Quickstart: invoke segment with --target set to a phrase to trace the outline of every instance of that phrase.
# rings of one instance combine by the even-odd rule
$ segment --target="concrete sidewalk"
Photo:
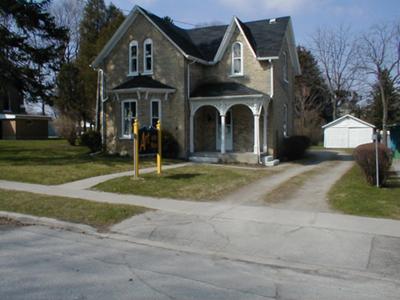
[[[79,190],[88,189],[96,185],[109,180],[122,177],[129,176],[133,176],[135,171],[128,171],[126,172],[122,172],[104,175],[88,178],[59,185],[57,186],[61,188]],[[163,170],[173,169],[186,166],[192,163],[181,163],[177,164],[163,166]],[[157,168],[155,167],[140,169],[140,174],[146,174],[156,172]]]
[[[178,214],[185,214],[213,218],[217,217],[227,219],[257,222],[267,224],[271,223],[283,225],[305,226],[317,228],[335,229],[340,230],[389,236],[400,237],[400,221],[352,216],[346,215],[316,212],[296,211],[277,209],[266,207],[257,207],[215,202],[198,202],[168,199],[164,198],[155,198],[133,195],[126,195],[96,191],[86,190],[78,190],[57,186],[50,186],[7,181],[0,180],[0,188],[4,189],[29,192],[40,194],[82,199],[98,202],[102,202],[118,204],[127,204],[141,206],[166,212]]]

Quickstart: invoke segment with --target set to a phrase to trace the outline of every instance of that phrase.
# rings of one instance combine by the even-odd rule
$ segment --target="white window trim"
[[[159,116],[158,118],[161,124],[162,118],[162,109],[161,100],[159,99],[151,99],[150,104],[150,126],[152,126],[153,122],[153,105],[152,107],[153,102],[157,102],[158,104],[159,112]]]
[[[139,46],[137,41],[135,40],[134,40],[129,43],[129,65],[128,76],[137,76],[139,73]],[[136,65],[137,69],[136,72],[132,72],[132,55],[131,50],[132,46],[136,46],[137,51],[136,52]]]
[[[243,44],[240,42],[237,41],[233,43],[231,49],[231,75],[229,76],[233,77],[238,76],[243,76],[244,72],[243,67]],[[236,59],[240,59],[241,63],[241,72],[237,73],[234,72],[234,60]],[[234,56],[234,47],[236,44],[240,45],[240,58]]]
[[[290,82],[288,80],[288,67],[287,54],[285,50],[283,53],[283,65],[282,63],[283,67],[282,72],[283,79],[286,83]]]
[[[134,102],[135,104],[136,110],[134,118],[137,118],[138,110],[138,108],[137,99],[126,99],[120,102],[121,108],[121,130],[120,139],[132,139],[132,134],[126,135],[124,133],[124,104],[128,102]]]
[[[151,75],[153,74],[154,58],[153,51],[154,53],[154,47],[152,39],[149,38],[145,40],[143,46],[143,74],[147,75]],[[151,55],[150,53],[151,61],[151,69],[147,69],[146,60],[146,58],[149,56],[146,56],[146,45],[147,45],[150,44],[151,46]]]

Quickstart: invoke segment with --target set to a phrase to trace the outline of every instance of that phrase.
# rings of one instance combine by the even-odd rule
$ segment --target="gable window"
[[[121,102],[122,113],[121,111],[122,117],[122,127],[121,125],[122,133],[122,137],[125,138],[131,138],[132,136],[132,126],[134,121],[137,116],[137,104],[136,100],[125,100]]]
[[[235,42],[232,46],[232,75],[243,75],[243,48],[242,43],[238,42]]]
[[[155,127],[158,121],[161,120],[161,104],[160,100],[156,99],[158,100],[151,100],[151,107],[150,111],[151,115],[151,124],[154,128]]]
[[[144,73],[148,74],[152,74],[153,72],[153,43],[151,39],[146,39],[144,43]]]
[[[138,75],[138,54],[139,56],[138,42],[136,41],[131,41],[129,45],[129,75],[134,76],[134,75]]]
[[[283,52],[283,57],[282,68],[283,68],[282,72],[284,81],[288,82],[288,70],[287,53],[285,52]]]

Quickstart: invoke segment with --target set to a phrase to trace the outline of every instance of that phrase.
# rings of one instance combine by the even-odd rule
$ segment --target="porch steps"
[[[219,158],[218,157],[206,156],[190,156],[189,159],[189,161],[197,163],[217,163],[219,162]]]
[[[273,156],[262,156],[261,159],[262,164],[263,164],[268,167],[272,167],[277,165],[281,162],[277,159],[274,159]]]

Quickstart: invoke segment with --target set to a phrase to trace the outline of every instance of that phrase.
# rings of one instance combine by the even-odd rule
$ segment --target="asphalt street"
[[[265,263],[250,263],[243,260],[180,250],[173,250],[144,243],[140,244],[116,239],[111,237],[103,238],[88,234],[77,233],[41,226],[22,226],[0,225],[0,296],[1,300],[12,299],[74,299],[78,300],[89,299],[254,299],[360,299],[399,299],[400,291],[400,282],[398,277],[389,274],[359,273],[343,268],[341,270],[324,267],[307,269],[288,265],[284,267]]]

